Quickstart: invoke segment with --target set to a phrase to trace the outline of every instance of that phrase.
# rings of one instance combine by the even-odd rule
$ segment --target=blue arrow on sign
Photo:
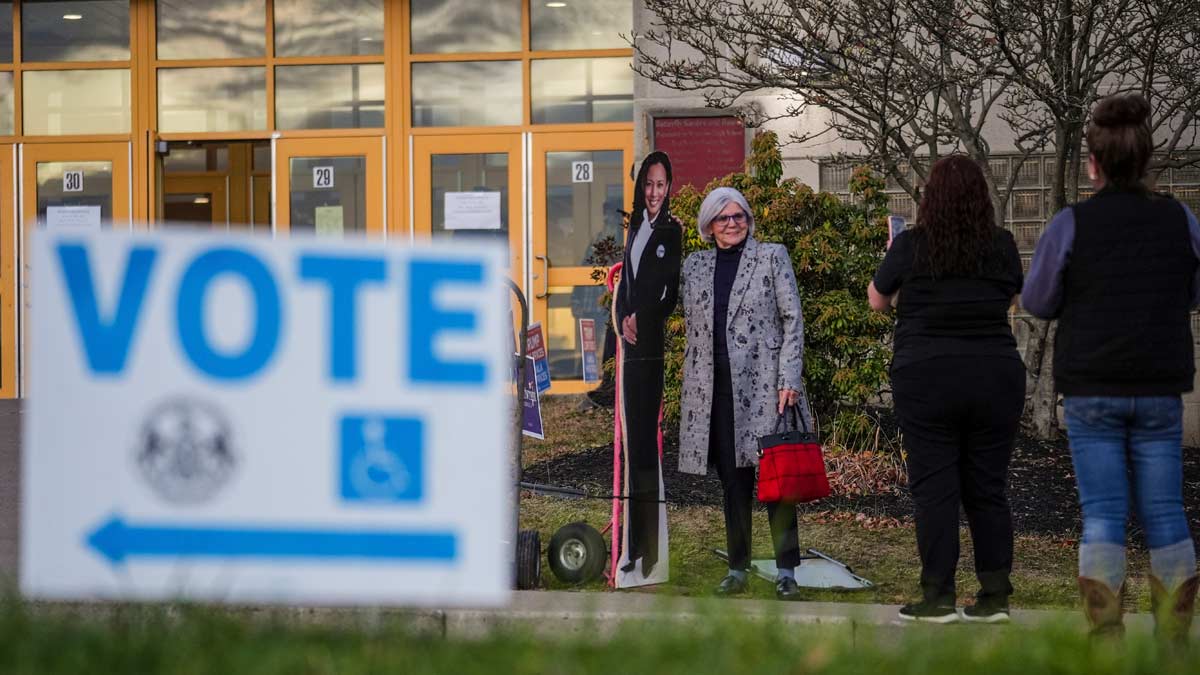
[[[405,532],[365,530],[263,529],[159,525],[152,526],[126,523],[118,514],[103,523],[87,536],[86,543],[114,565],[123,563],[126,557],[253,558],[364,559],[372,560],[453,561],[457,554],[457,536],[447,532]]]

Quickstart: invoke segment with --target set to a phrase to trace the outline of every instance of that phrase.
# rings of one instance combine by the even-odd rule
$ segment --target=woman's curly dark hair
[[[935,278],[950,276],[977,276],[982,274],[991,256],[989,255],[996,229],[994,208],[984,174],[977,163],[964,155],[952,155],[934,162],[918,210],[917,223],[914,234],[920,233],[917,243],[917,258]]]

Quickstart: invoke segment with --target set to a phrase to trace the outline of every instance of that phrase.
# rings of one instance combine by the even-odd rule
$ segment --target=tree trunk
[[[1029,370],[1030,376],[1033,380],[1031,393],[1026,415],[1032,435],[1039,439],[1048,440],[1057,436],[1058,430],[1057,401],[1052,374],[1053,354],[1056,326],[1054,322],[1039,322],[1038,335],[1039,359]]]

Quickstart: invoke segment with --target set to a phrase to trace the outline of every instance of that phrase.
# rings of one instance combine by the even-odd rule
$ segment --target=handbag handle
[[[782,424],[785,430],[790,430],[797,429],[807,434],[809,431],[799,410],[799,403],[786,405],[784,412],[778,415],[775,427],[775,433],[780,433]],[[791,417],[795,420],[794,424],[788,424],[788,411],[792,412]]]

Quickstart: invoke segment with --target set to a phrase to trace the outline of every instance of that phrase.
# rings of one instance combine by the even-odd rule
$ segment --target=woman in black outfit
[[[959,503],[966,513],[975,549],[975,569],[981,588],[974,605],[963,610],[962,619],[988,623],[1007,621],[1013,544],[1011,514],[1007,497],[1008,469],[1024,401],[1025,373],[1008,320],[1008,311],[1023,285],[1022,265],[1012,235],[995,224],[994,209],[982,170],[965,156],[949,156],[934,163],[918,212],[918,226],[897,236],[868,289],[870,304],[876,311],[898,310],[891,375],[894,404],[904,439],[911,492],[914,499],[923,599],[900,610],[901,619],[942,623],[957,621],[955,575],[959,554]]]
[[[636,574],[639,560],[642,581],[650,577],[666,542],[660,544],[661,476],[658,440],[664,381],[664,354],[665,322],[677,304],[682,246],[682,226],[669,212],[671,166],[666,153],[653,152],[644,160],[637,176],[631,220],[626,242],[620,283],[616,295],[616,328],[623,342],[620,368],[621,398],[628,506],[626,510],[624,574]]]

